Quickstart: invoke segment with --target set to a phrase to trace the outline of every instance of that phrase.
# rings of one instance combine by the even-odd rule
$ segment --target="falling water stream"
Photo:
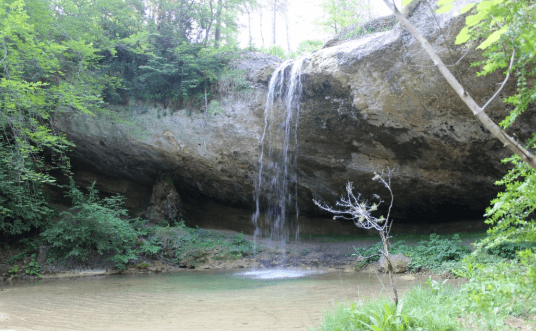
[[[256,227],[254,237],[263,236],[286,243],[292,235],[297,239],[299,234],[298,218],[299,214],[297,201],[298,185],[298,139],[297,132],[299,120],[299,106],[302,90],[302,68],[304,61],[309,57],[303,56],[295,60],[287,60],[276,69],[272,75],[269,84],[264,115],[264,128],[261,140],[261,154],[259,160],[259,173],[255,193],[255,211],[251,219]]]

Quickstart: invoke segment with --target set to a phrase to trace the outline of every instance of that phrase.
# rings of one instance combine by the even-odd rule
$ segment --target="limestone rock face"
[[[411,262],[411,259],[407,257],[404,254],[400,253],[395,255],[391,255],[390,258],[394,273],[402,273],[406,272],[408,264]],[[382,255],[379,262],[378,270],[382,272],[387,272],[388,270],[388,266],[387,259]]]
[[[177,192],[173,183],[169,176],[160,178],[154,185],[152,195],[149,202],[149,206],[146,211],[146,218],[151,221],[157,223],[163,220],[170,222],[175,222],[178,218],[185,219],[186,215],[182,207],[182,204],[180,196]]]
[[[303,92],[300,108],[298,134],[299,146],[298,155],[298,203],[301,217],[326,217],[312,203],[313,198],[333,205],[343,192],[347,181],[352,181],[357,192],[368,198],[377,193],[388,203],[389,193],[372,180],[373,173],[389,167],[397,170],[391,182],[395,196],[392,214],[395,220],[429,224],[438,221],[480,218],[499,189],[493,184],[508,170],[499,160],[511,155],[475,118],[453,91],[415,40],[398,24],[392,30],[376,32],[320,50],[309,55],[303,66]],[[258,179],[258,164],[262,149],[260,142],[265,124],[264,112],[269,75],[282,61],[259,53],[246,53],[235,67],[245,70],[251,89],[238,92],[231,89],[221,94],[216,115],[186,109],[166,110],[134,102],[116,113],[122,121],[105,116],[65,115],[56,117],[55,123],[77,146],[71,154],[73,160],[108,176],[133,181],[145,187],[153,185],[160,172],[171,173],[182,199],[189,204],[188,215],[194,223],[197,212],[203,212],[201,205],[217,206],[208,214],[230,216],[227,208],[241,208],[240,216],[233,218],[233,224],[243,223],[245,232],[251,232],[251,218],[243,215],[252,212],[255,183]],[[455,37],[464,24],[464,17],[453,15],[468,1],[460,1],[451,12],[437,15],[438,26],[426,5],[416,4],[410,18],[448,65],[454,63],[467,51],[466,46],[454,45]],[[481,105],[492,95],[504,78],[500,73],[477,78],[478,69],[469,65],[482,58],[478,51],[469,51],[456,69],[470,95]],[[522,142],[536,129],[535,109],[529,109],[511,129]],[[501,100],[515,92],[514,80],[485,111],[498,123],[510,111]],[[311,229],[324,221],[302,225]],[[445,46],[445,41],[451,46],[452,56]],[[174,213],[163,210],[158,212],[169,216]]]

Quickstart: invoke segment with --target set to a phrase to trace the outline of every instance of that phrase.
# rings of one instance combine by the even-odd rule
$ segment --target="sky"
[[[323,15],[319,5],[320,0],[289,0],[290,4],[289,14],[290,20],[289,31],[290,29],[290,44],[293,51],[297,49],[299,43],[305,40],[312,39],[319,39],[325,42],[333,36],[324,32],[313,23]],[[251,13],[251,27],[254,46],[259,48],[262,46],[261,29],[261,20],[258,12]],[[264,38],[264,46],[267,47],[271,45],[272,38],[271,25],[271,13],[264,9],[262,17],[262,35]],[[282,17],[278,17],[276,28],[276,44],[287,50],[287,42],[284,21]],[[240,18],[241,28],[239,38],[241,47],[247,47],[248,43],[248,20],[246,14]],[[376,17],[387,15],[391,13],[382,0],[369,0]],[[397,5],[400,6],[400,0],[397,0]]]

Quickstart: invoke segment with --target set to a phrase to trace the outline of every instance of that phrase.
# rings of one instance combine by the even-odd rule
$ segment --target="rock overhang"
[[[346,181],[353,181],[356,188],[366,196],[384,192],[371,180],[373,173],[389,167],[398,170],[392,180],[396,201],[393,213],[400,220],[460,218],[464,214],[479,217],[499,189],[492,184],[508,170],[499,160],[510,155],[480,124],[465,107],[410,36],[396,25],[391,31],[378,32],[316,52],[305,62],[303,72],[303,97],[300,108],[298,164],[299,204],[302,211],[311,216],[323,216],[311,202],[312,197],[332,203],[343,193]],[[249,53],[237,67],[246,71],[253,87],[246,96],[235,93],[219,96],[225,113],[209,119],[205,114],[180,112],[158,120],[152,110],[136,116],[135,123],[148,126],[144,137],[137,137],[124,131],[114,135],[105,130],[83,130],[81,123],[91,127],[100,126],[81,117],[66,117],[58,122],[58,127],[77,143],[71,157],[89,164],[97,171],[152,186],[159,172],[171,173],[180,194],[192,197],[192,203],[205,199],[212,199],[222,204],[251,209],[261,150],[260,139],[264,125],[264,106],[269,75],[281,61],[261,54]],[[464,22],[460,18],[439,14],[439,21],[446,29],[444,37],[428,18],[422,20],[425,8],[417,8],[411,18],[430,40],[435,49],[445,58],[459,58],[466,52],[464,47],[454,46],[451,54],[444,46],[443,40],[452,41]],[[489,97],[502,77],[498,74],[482,79],[469,64],[481,58],[478,52],[470,52],[460,64],[460,71],[471,94],[480,102]],[[514,129],[521,138],[528,136],[536,126],[530,115],[532,108]],[[508,111],[501,102],[495,101],[487,112],[495,119],[503,118]],[[509,85],[504,93],[512,92],[515,86]]]

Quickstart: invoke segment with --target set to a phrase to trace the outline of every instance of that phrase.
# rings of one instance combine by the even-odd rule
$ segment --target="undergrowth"
[[[370,330],[374,331],[435,330],[445,331],[452,330],[511,330],[505,320],[511,316],[518,316],[528,320],[536,313],[534,298],[536,286],[535,262],[529,259],[520,264],[504,262],[490,266],[482,264],[472,269],[469,282],[458,288],[447,286],[447,280],[441,282],[429,279],[426,283],[407,291],[396,308],[391,299],[385,297],[381,298],[360,300],[360,302],[339,304],[333,309],[324,313],[321,324],[314,331],[339,331]],[[533,267],[526,267],[532,263]]]
[[[463,245],[459,235],[454,235],[449,238],[445,236],[440,236],[436,234],[431,234],[428,240],[422,240],[416,244],[409,244],[402,240],[397,241],[390,246],[390,254],[397,254],[401,253],[412,259],[408,266],[411,271],[430,270],[438,272],[443,271],[449,271],[455,267],[457,262],[461,261],[467,254],[472,252],[467,246]],[[360,262],[363,265],[380,260],[378,252],[381,247],[381,242],[366,248],[355,248],[356,256],[369,257]]]
[[[66,196],[72,200],[72,207],[67,211],[60,213],[58,222],[51,222],[50,226],[40,234],[37,240],[24,239],[19,242],[25,249],[7,260],[6,264],[12,264],[31,256],[31,263],[23,270],[30,275],[39,275],[42,267],[35,261],[39,243],[49,245],[47,264],[64,263],[68,261],[84,261],[96,255],[105,255],[107,260],[112,261],[119,270],[125,270],[129,263],[134,263],[141,257],[163,259],[173,263],[180,263],[192,265],[207,262],[209,258],[216,259],[237,259],[254,255],[257,249],[251,241],[246,239],[243,233],[230,237],[215,234],[208,230],[187,227],[183,221],[177,222],[176,226],[156,226],[143,219],[137,218],[129,218],[127,210],[123,208],[123,197],[117,196],[101,198],[93,183],[84,194],[71,179]]]
[[[459,323],[456,318],[461,312],[460,297],[456,294],[456,290],[435,281],[429,280],[426,286],[419,286],[406,292],[403,298],[396,307],[390,298],[382,298],[374,300],[367,300],[349,304],[339,304],[335,309],[324,314],[322,324],[315,330],[322,331],[344,331],[367,330],[377,331],[428,330],[439,330],[443,331],[459,329]]]
[[[246,239],[243,233],[238,234],[229,238],[224,235],[214,234],[212,231],[198,228],[190,228],[185,225],[184,222],[180,222],[177,227],[160,227],[155,230],[154,236],[161,244],[162,255],[177,262],[200,263],[206,262],[209,257],[217,260],[232,259],[236,259],[248,256],[254,255],[255,251],[253,242]]]

